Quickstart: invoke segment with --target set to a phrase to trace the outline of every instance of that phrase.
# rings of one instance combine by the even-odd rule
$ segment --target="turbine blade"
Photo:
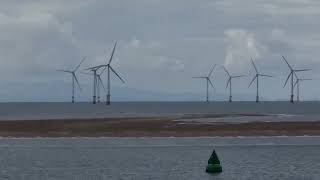
[[[117,44],[117,42],[115,42],[112,52],[111,56],[109,60],[109,61],[108,65],[109,64],[112,62],[114,54]]]
[[[297,79],[294,85],[294,89],[299,82],[299,79]]]
[[[207,79],[212,87],[214,90],[215,88],[211,80],[209,79],[211,78],[207,78]]]
[[[85,69],[85,70],[89,70],[100,69],[100,68],[108,66],[109,65],[98,65],[100,66],[96,66]]]
[[[257,77],[257,74],[250,83],[248,87],[250,87]]]
[[[245,77],[244,75],[241,75],[237,76],[232,76],[232,78],[236,78]]]
[[[216,64],[215,64],[208,75],[209,78],[212,74],[216,66]]]
[[[106,89],[104,85],[100,75],[96,76],[98,77],[98,80],[102,86],[104,90],[105,93],[106,91]]]
[[[73,76],[80,90],[81,92],[82,90],[82,89],[76,75],[75,74],[74,72],[73,75]]]
[[[295,75],[296,79],[300,79],[299,78],[295,72],[294,70],[293,73]]]
[[[293,70],[296,72],[309,71],[313,69],[300,69],[298,70]]]
[[[274,76],[262,74],[258,74],[259,76],[268,77],[272,77]]]
[[[124,83],[125,83],[125,82],[113,68],[109,65],[109,67],[116,76]]]
[[[225,67],[223,66],[224,71],[226,72],[229,77],[231,77],[231,76]]]
[[[290,69],[290,70],[294,70],[293,69],[284,56],[282,56],[282,58],[286,63]]]
[[[286,86],[288,81],[292,74],[292,71],[288,76],[284,85],[284,88]]]
[[[102,75],[105,71],[107,68],[107,66],[105,66],[99,74],[100,75]]]
[[[254,68],[257,74],[258,74],[258,71],[256,66],[252,58],[251,57],[251,61]]]
[[[227,89],[231,81],[231,77],[230,77],[227,82],[226,89]]]
[[[73,72],[75,72],[80,68],[81,64],[85,61],[86,57],[86,55],[81,61],[77,67],[75,68]]]
[[[314,79],[312,79],[299,79],[302,81],[310,81]]]

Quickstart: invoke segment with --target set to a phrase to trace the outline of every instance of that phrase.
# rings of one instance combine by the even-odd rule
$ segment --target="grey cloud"
[[[187,0],[175,0],[171,1],[155,0],[147,0],[135,1],[128,0],[108,1],[97,0],[87,1],[78,0],[62,1],[35,1],[31,0],[21,1],[12,0],[2,2],[0,9],[0,83],[5,87],[9,86],[8,82],[13,81],[17,83],[13,88],[21,88],[27,85],[20,81],[28,82],[38,87],[31,90],[27,95],[38,100],[37,94],[54,94],[49,88],[40,88],[44,84],[53,82],[68,89],[68,77],[55,72],[59,68],[73,68],[84,55],[88,57],[82,68],[106,62],[110,54],[113,44],[117,40],[119,45],[115,55],[114,66],[127,80],[128,84],[124,85],[114,79],[114,87],[139,89],[145,91],[172,93],[186,92],[191,93],[202,93],[202,87],[200,83],[191,79],[192,76],[207,72],[213,64],[227,65],[235,71],[250,74],[251,69],[249,62],[251,56],[256,59],[258,66],[266,73],[272,73],[280,78],[276,80],[265,80],[266,87],[273,87],[271,92],[265,92],[266,98],[273,98],[274,91],[278,91],[277,96],[282,97],[287,95],[287,90],[281,87],[283,77],[287,72],[287,68],[280,58],[281,54],[285,54],[293,65],[299,67],[316,67],[320,66],[318,47],[319,41],[317,17],[320,11],[320,3],[314,0],[302,1],[295,0],[275,1],[263,0],[259,1],[249,0],[244,1],[204,0],[199,1]],[[214,74],[218,92],[222,95],[226,94],[225,89],[225,75],[219,67]],[[91,95],[91,80],[85,76],[80,76],[85,90],[82,96],[87,97]],[[235,83],[241,93],[247,93],[247,78]],[[310,77],[316,77],[320,75],[316,70],[303,75]],[[13,92],[9,87],[0,90],[2,94]],[[313,98],[306,89],[306,98]],[[58,95],[59,100],[63,100],[63,95]]]

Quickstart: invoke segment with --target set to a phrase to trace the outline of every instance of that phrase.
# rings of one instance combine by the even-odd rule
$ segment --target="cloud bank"
[[[313,71],[300,75],[306,78],[313,78],[317,82],[320,70],[319,51],[320,41],[318,17],[320,10],[320,4],[317,0],[300,1],[296,0],[274,1],[259,1],[247,0],[243,1],[205,0],[198,1],[186,0],[163,1],[157,0],[143,0],[134,2],[129,0],[111,1],[92,0],[94,1],[77,0],[37,1],[33,0],[19,1],[13,0],[1,2],[0,14],[0,101],[22,100],[31,101],[45,101],[50,97],[49,101],[61,101],[68,100],[70,93],[70,78],[54,70],[63,68],[68,69],[73,68],[84,56],[88,57],[82,69],[105,62],[109,58],[114,41],[119,41],[113,65],[128,82],[124,85],[114,78],[112,84],[116,97],[126,97],[127,100],[134,99],[133,95],[127,92],[132,89],[143,92],[172,93],[176,95],[180,93],[189,93],[198,94],[201,101],[204,83],[193,80],[192,76],[207,74],[213,64],[224,65],[233,72],[247,75],[249,77],[234,83],[234,87],[238,89],[234,97],[245,94],[254,96],[254,91],[247,88],[253,71],[250,65],[250,57],[255,59],[259,68],[265,73],[277,76],[274,80],[264,80],[262,86],[270,88],[262,91],[262,96],[266,99],[284,99],[288,97],[288,89],[283,89],[282,85],[288,70],[280,58],[284,54],[293,66],[304,68],[312,67]],[[221,99],[228,96],[225,87],[225,75],[220,67],[214,73],[214,80]],[[78,74],[84,91],[76,95],[82,100],[90,100],[92,85],[91,79],[84,75]],[[305,99],[319,99],[316,93],[320,88],[316,83],[305,83],[302,92]],[[155,101],[161,97],[155,96]]]

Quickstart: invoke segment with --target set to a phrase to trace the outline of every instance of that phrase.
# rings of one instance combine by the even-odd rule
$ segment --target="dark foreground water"
[[[0,139],[0,179],[10,179],[17,180],[21,179],[36,180],[70,180],[74,179],[111,180],[125,179],[132,180],[145,180],[154,179],[163,180],[167,179],[172,180],[182,179],[187,180],[276,180],[318,180],[320,176],[320,137],[270,137],[268,138],[91,138],[33,139]],[[217,151],[222,162],[224,172],[218,175],[210,175],[205,173],[206,164],[213,148]]]
[[[320,102],[304,102],[293,104],[288,103],[290,102],[265,102],[258,104],[254,102],[236,102],[232,103],[222,102],[213,102],[211,103],[197,102],[121,102],[119,103],[113,103],[110,107],[103,104],[94,105],[89,103],[78,103],[74,104],[68,103],[0,103],[0,120],[14,120],[45,119],[85,118],[102,118],[109,117],[158,116],[189,114],[210,113],[247,113],[280,114],[306,116],[310,117],[313,120],[320,120],[319,115],[320,117]]]

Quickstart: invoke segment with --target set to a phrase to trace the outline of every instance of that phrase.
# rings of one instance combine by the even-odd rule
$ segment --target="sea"
[[[131,117],[146,117],[169,116],[176,116],[198,114],[257,114],[272,115],[280,117],[277,121],[284,117],[300,117],[295,120],[303,120],[302,116],[306,118],[305,120],[316,120],[320,114],[320,102],[315,101],[313,102],[301,102],[293,104],[286,102],[262,102],[258,104],[254,102],[235,102],[231,103],[225,102],[212,102],[208,103],[202,102],[114,102],[111,106],[107,106],[103,103],[96,104],[86,103],[85,102],[72,104],[73,103],[0,103],[0,120],[31,120],[54,119],[71,119],[90,118]]]
[[[83,180],[201,180],[320,180],[320,137],[316,136],[311,137],[307,136],[291,137],[279,136],[281,137],[191,137],[179,138],[175,137],[159,138],[154,137],[136,138],[88,138],[84,137],[66,138],[0,138],[0,180]],[[220,102],[203,103],[199,102],[119,102],[108,106],[101,104],[94,105],[89,103],[0,103],[0,120],[29,120],[90,118],[131,117],[178,116],[200,114],[263,114],[269,116],[237,116],[212,118],[216,121],[233,122],[262,121],[319,121],[319,112],[320,102],[303,102],[292,104],[285,102],[265,102],[258,104],[251,102],[236,102],[232,103]],[[209,157],[214,149],[217,153],[223,166],[223,172],[219,174],[207,174],[205,170]]]
[[[5,138],[0,140],[0,180],[8,180],[101,180],[224,180],[318,180],[320,176],[320,137],[221,137],[211,138],[207,137],[197,138],[172,138],[59,138],[9,139]],[[217,153],[224,171],[219,174],[207,174],[205,171],[208,159],[214,149]]]

